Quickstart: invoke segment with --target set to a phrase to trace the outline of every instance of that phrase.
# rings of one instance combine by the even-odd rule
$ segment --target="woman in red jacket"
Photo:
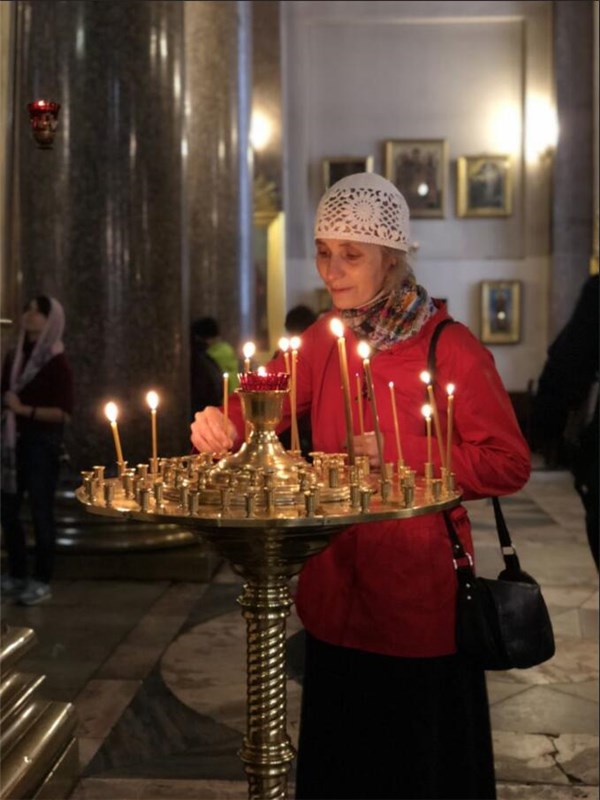
[[[441,798],[495,798],[495,783],[489,714],[484,673],[455,651],[455,580],[451,549],[442,515],[432,514],[408,519],[353,525],[336,536],[328,548],[307,562],[299,578],[296,607],[306,630],[306,657],[296,785],[298,798]],[[397,460],[389,382],[393,381],[404,461],[420,473],[427,458],[427,439],[421,408],[425,400],[420,373],[427,368],[427,354],[433,331],[448,315],[443,304],[433,300],[416,282],[406,256],[409,246],[409,212],[404,198],[390,182],[371,172],[346,177],[330,188],[319,204],[315,229],[317,268],[335,308],[303,333],[297,376],[298,414],[310,409],[315,451],[338,452],[344,448],[346,436],[337,345],[328,323],[334,313],[344,321],[350,375],[364,372],[355,346],[362,340],[368,341],[386,462]],[[522,436],[509,399],[488,352],[463,324],[457,323],[446,327],[436,347],[436,390],[442,429],[446,428],[444,387],[450,382],[457,386],[451,452],[455,478],[466,500],[516,492],[527,482],[530,467],[529,449]],[[191,440],[198,450],[216,451],[241,444],[243,426],[239,404],[232,403],[228,435],[224,432],[222,412],[212,407],[195,416]],[[473,553],[468,514],[462,505],[451,514],[466,551]],[[375,466],[377,458],[374,436],[354,436],[355,454],[368,454]],[[369,404],[364,405],[364,430],[373,430]],[[269,371],[285,371],[282,357],[268,365]],[[433,449],[436,470],[441,466],[437,450]]]

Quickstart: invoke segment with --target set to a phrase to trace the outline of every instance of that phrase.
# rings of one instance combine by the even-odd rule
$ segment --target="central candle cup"
[[[217,470],[264,469],[273,470],[278,480],[295,482],[297,474],[297,460],[286,452],[277,435],[276,428],[282,418],[284,401],[289,392],[288,383],[289,376],[284,374],[263,376],[250,373],[241,376],[242,384],[236,391],[240,398],[245,418],[249,425],[250,431],[247,439],[237,453],[223,458],[217,465]],[[279,385],[286,388],[262,388]]]

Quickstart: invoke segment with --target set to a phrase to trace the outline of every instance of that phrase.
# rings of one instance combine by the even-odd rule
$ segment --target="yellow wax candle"
[[[158,471],[158,458],[157,454],[158,450],[157,445],[157,409],[159,402],[158,394],[154,391],[149,391],[146,396],[146,400],[151,410],[151,433],[152,459],[151,463],[152,467],[152,472],[155,473]]]
[[[113,435],[114,443],[116,452],[117,462],[122,463],[124,461],[117,424],[118,408],[114,402],[108,402],[105,407],[105,414],[110,423]]]
[[[344,401],[347,446],[348,450],[348,461],[350,465],[355,466],[355,452],[353,436],[353,423],[349,383],[348,365],[346,353],[343,322],[335,318],[331,320],[330,327],[332,331],[337,337],[339,363],[341,376]]]
[[[431,416],[432,410],[430,404],[425,404],[422,408],[422,413],[425,418],[426,422],[427,438],[427,463],[431,465],[432,453],[432,441],[431,420]]]
[[[448,384],[446,388],[447,394],[447,431],[446,454],[446,467],[449,475],[451,471],[451,450],[453,427],[453,418],[454,396],[455,386],[452,384]]]
[[[298,352],[301,342],[300,338],[296,336],[290,339],[291,357],[291,393],[290,397],[291,419],[291,447],[292,451],[300,451],[300,444],[297,417],[297,362]]]
[[[403,456],[401,444],[400,434],[396,403],[394,388],[394,382],[389,382],[390,393],[392,409],[394,425],[396,444],[398,462],[403,466]]]
[[[370,353],[369,345],[365,342],[360,342],[358,346],[358,352],[363,360],[363,364],[372,411],[374,430],[375,434],[381,473],[382,477],[385,476],[385,466],[383,450],[383,442],[380,429],[373,381],[369,357]]]
[[[223,424],[225,433],[227,433],[228,429],[228,408],[229,386],[229,375],[226,371],[223,375],[223,408],[224,420]]]
[[[359,429],[360,435],[364,435],[364,419],[363,410],[362,389],[360,377],[357,372],[355,376],[356,380],[357,402],[358,407]]]
[[[278,344],[280,351],[283,353],[285,365],[285,371],[291,375],[289,353],[290,341],[285,337],[281,337]]]
[[[436,402],[429,372],[423,371],[420,376],[422,381],[427,384],[427,391],[435,428],[437,443],[438,441],[438,447],[441,467],[445,467],[446,463],[443,440],[440,421]]]
[[[245,373],[249,373],[251,370],[251,359],[254,355],[256,351],[256,345],[250,341],[245,343],[243,347],[244,365],[244,369]]]

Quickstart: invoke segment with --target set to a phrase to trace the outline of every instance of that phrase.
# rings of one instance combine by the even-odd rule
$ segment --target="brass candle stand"
[[[75,494],[91,513],[149,521],[172,521],[190,528],[208,540],[246,581],[238,601],[247,624],[247,728],[240,754],[247,775],[249,800],[286,800],[289,769],[295,753],[286,729],[286,671],[285,666],[286,622],[292,603],[288,581],[301,570],[306,560],[326,547],[334,533],[351,524],[422,515],[454,507],[461,500],[450,479],[420,478],[412,470],[387,464],[382,474],[371,473],[367,457],[356,457],[354,465],[347,465],[347,454],[312,453],[312,464],[284,449],[275,433],[287,390],[239,391],[250,434],[236,455],[201,454],[159,459],[158,468],[150,472],[146,463],[131,470],[122,462],[117,478],[105,478],[103,466],[83,473],[83,484]]]

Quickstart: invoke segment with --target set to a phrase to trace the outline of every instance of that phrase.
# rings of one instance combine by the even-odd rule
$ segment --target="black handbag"
[[[552,625],[540,587],[533,577],[521,569],[519,560],[508,531],[498,499],[492,497],[498,535],[505,566],[496,579],[477,577],[474,572],[472,558],[465,551],[457,535],[448,511],[444,515],[452,547],[457,583],[456,616],[456,638],[458,651],[473,660],[483,669],[492,670],[524,669],[543,663],[555,654],[555,645]]]
[[[522,570],[506,524],[498,498],[492,498],[498,536],[505,567],[496,580],[475,576],[471,556],[466,553],[454,528],[450,514],[445,511],[444,516],[452,546],[457,582],[456,621],[457,650],[470,658],[485,670],[505,670],[513,668],[528,668],[547,661],[554,655],[555,647],[553,631],[547,608],[539,585],[532,576]],[[437,341],[444,327],[455,322],[450,317],[439,323],[433,333],[428,350],[428,367],[432,383],[435,379]]]

